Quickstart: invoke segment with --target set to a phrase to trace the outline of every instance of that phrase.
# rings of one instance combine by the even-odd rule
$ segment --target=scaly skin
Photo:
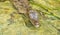
[[[35,14],[39,14],[36,11],[33,10],[30,10],[29,1],[28,0],[10,0],[12,4],[14,5],[15,8],[18,10],[18,13],[22,13],[26,15],[28,15],[29,18],[33,25],[36,27],[39,27],[39,22],[38,22],[38,15]],[[35,20],[34,18],[36,18]],[[33,17],[33,18],[32,18]],[[37,19],[37,20],[36,19]]]
[[[29,9],[28,5],[28,3],[29,5],[28,0],[10,0],[10,1],[13,5],[18,11],[20,13],[27,13],[28,7]]]

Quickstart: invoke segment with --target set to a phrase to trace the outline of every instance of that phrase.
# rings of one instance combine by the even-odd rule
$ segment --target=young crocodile
[[[27,14],[29,17],[31,22],[34,26],[35,27],[39,27],[38,15],[37,11],[30,9],[29,2],[28,0],[10,0],[10,1],[18,11],[18,13],[20,13]]]

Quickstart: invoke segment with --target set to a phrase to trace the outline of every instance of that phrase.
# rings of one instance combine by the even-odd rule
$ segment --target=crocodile
[[[17,11],[17,13],[21,14],[28,15],[28,17],[33,25],[35,27],[39,27],[39,25],[38,14],[36,10],[32,9],[30,5],[29,4],[29,0],[10,0],[10,1],[14,7]]]

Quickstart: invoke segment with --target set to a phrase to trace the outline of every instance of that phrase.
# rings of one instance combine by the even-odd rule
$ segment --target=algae
[[[26,22],[29,23],[28,20],[27,20],[28,18],[21,14],[14,13],[18,11],[14,8],[9,0],[5,0],[4,2],[2,1],[0,1],[0,35],[60,35],[60,1],[58,0],[29,0],[31,7],[39,12],[39,14],[41,13],[45,15],[41,16],[43,15],[39,15],[40,18],[40,20],[39,18],[41,26],[37,29],[32,26],[32,24],[29,24],[26,26],[25,22],[26,23],[25,21],[28,21]],[[12,18],[14,19],[11,19],[11,13],[13,17]],[[13,22],[12,23],[12,21],[13,21]],[[27,18],[27,19],[26,19],[26,18]]]

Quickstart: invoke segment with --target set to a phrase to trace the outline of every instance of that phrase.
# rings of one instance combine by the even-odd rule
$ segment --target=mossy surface
[[[14,8],[9,0],[2,2],[1,0],[0,5],[0,35],[60,35],[60,1],[58,0],[30,0],[30,4],[32,8],[38,11],[39,13],[40,15],[39,16],[40,20],[39,18],[41,26],[38,28],[36,28],[29,22],[27,17],[25,17],[26,15],[25,16],[21,14],[17,14],[16,12],[18,11],[15,9]],[[11,19],[11,14],[13,14],[12,17]],[[40,13],[44,14],[42,16]],[[26,23],[27,23],[27,24],[26,25]]]

